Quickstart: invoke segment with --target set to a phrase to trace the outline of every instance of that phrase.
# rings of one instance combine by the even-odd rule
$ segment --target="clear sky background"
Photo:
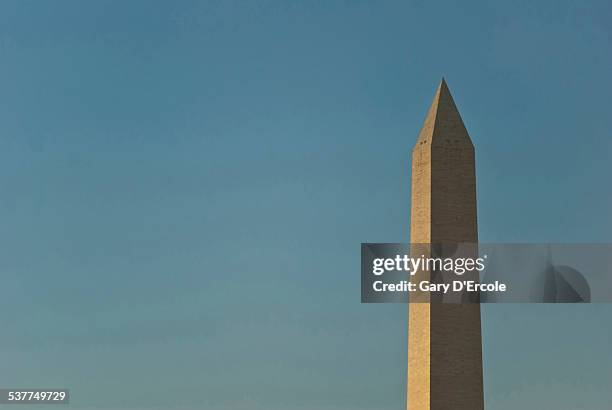
[[[447,2],[305,2],[3,1],[0,5],[0,342],[0,387],[66,387],[72,390],[72,408],[119,409],[302,410],[401,409],[405,400],[406,348],[406,305],[360,305],[359,243],[409,241],[410,152],[441,76],[445,76],[476,147],[480,237],[485,242],[612,242],[612,162],[612,5],[603,1]],[[608,410],[612,399],[612,306],[509,305],[483,307],[486,409]]]

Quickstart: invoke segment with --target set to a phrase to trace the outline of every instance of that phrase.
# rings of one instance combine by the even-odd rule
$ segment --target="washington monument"
[[[474,147],[444,79],[440,83],[412,153],[411,243],[476,243],[478,239]],[[409,310],[407,410],[480,410],[484,409],[480,304],[476,303],[460,304],[428,303],[410,303]]]

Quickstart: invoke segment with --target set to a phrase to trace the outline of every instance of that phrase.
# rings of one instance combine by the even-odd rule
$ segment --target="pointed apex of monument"
[[[447,83],[446,82],[444,77],[442,77],[439,84],[435,94],[434,99],[432,106],[435,104],[440,105],[441,99],[447,102],[450,100],[454,106],[454,102],[453,100]]]
[[[469,142],[471,145],[471,140],[451,94],[448,86],[443,76],[437,88],[437,89],[432,103],[427,114],[423,127],[417,140],[417,144],[426,141],[432,142],[435,136],[436,140],[444,137],[453,138],[453,141],[462,142]]]
[[[447,83],[444,77],[442,77],[439,86],[439,88],[444,89],[450,96],[450,91]]]

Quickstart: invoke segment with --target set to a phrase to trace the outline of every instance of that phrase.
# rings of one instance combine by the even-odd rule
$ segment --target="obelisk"
[[[440,83],[412,153],[411,243],[433,244],[438,243],[477,243],[477,215],[474,147],[444,79]],[[410,303],[409,310],[407,410],[480,410],[484,409],[480,304],[476,303],[466,304]]]

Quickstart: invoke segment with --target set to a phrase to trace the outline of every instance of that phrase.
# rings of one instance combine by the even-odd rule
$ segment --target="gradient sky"
[[[484,242],[612,242],[612,163],[612,6],[605,0],[532,2],[304,2],[4,1],[0,3],[0,322],[0,387],[66,387],[72,390],[72,408],[109,409],[312,410],[401,409],[405,399],[406,349],[406,305],[360,305],[359,243],[409,241],[410,152],[441,76],[445,76],[476,147],[480,238]],[[612,305],[490,305],[483,307],[486,409],[608,410],[612,397]]]

